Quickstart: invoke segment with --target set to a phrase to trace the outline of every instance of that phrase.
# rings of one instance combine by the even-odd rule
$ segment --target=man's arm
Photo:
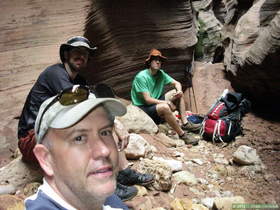
[[[175,97],[180,98],[183,96],[182,87],[181,83],[175,80],[174,80],[170,83],[175,87],[176,91]]]
[[[151,97],[149,93],[150,92],[142,92],[139,94],[142,94],[144,100],[147,105],[158,104],[163,103],[170,104],[170,102],[168,101],[156,99]]]

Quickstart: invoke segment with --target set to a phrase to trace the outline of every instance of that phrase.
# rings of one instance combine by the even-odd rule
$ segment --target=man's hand
[[[115,119],[114,124],[114,129],[116,136],[114,138],[118,148],[118,151],[121,151],[126,148],[129,142],[129,134],[125,127],[123,125],[119,120]]]
[[[182,91],[178,91],[174,94],[173,98],[174,96],[174,99],[178,99],[182,97],[183,96],[183,92]]]
[[[118,151],[120,151],[124,150],[127,146],[129,142],[129,139],[130,135],[128,134],[129,135],[122,136],[122,137],[118,139],[117,148],[118,146]]]

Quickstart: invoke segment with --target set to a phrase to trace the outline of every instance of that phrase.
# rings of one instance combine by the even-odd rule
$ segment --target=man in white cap
[[[40,165],[44,172],[44,178],[43,185],[40,186],[36,194],[30,197],[25,200],[25,206],[27,210],[40,209],[65,209],[72,210],[76,209],[83,210],[94,209],[98,210],[121,209],[128,209],[117,196],[111,200],[110,205],[104,204],[105,200],[113,194],[116,186],[116,176],[118,172],[118,152],[116,144],[113,137],[113,131],[114,117],[126,114],[126,108],[121,102],[116,99],[110,98],[97,98],[85,87],[77,85],[65,90],[58,95],[47,99],[41,106],[35,124],[35,134],[37,143],[33,150],[36,157]]]

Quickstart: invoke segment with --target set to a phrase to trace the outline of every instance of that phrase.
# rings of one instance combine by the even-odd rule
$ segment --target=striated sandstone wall
[[[280,97],[280,87],[279,83],[280,77],[279,71],[280,67],[280,0],[261,0],[255,2],[245,14],[239,19],[235,28],[230,36],[230,42],[226,50],[224,64],[225,62],[226,69],[230,74],[229,78],[232,82],[233,87],[237,90],[247,93],[255,102],[264,103],[271,103],[271,97],[276,98]]]
[[[28,92],[43,69],[49,65],[59,61],[59,48],[60,44],[73,35],[83,35],[84,24],[87,13],[87,9],[89,4],[89,0],[63,0],[55,1],[33,0],[1,0],[0,3],[0,94],[0,155],[0,166],[4,165],[11,158],[11,154],[17,147],[17,126],[18,120],[14,118],[19,116]]]
[[[210,61],[223,60],[227,73],[227,77],[236,91],[242,92],[246,95],[256,104],[271,103],[271,98],[278,98],[280,95],[280,90],[279,81],[280,77],[279,70],[280,65],[279,61],[280,57],[280,0],[262,0],[256,1],[250,0],[246,1],[238,0],[193,0],[192,4],[196,14],[196,22],[199,40],[196,46],[196,57],[201,59]],[[224,60],[222,54],[224,50],[225,47]]]

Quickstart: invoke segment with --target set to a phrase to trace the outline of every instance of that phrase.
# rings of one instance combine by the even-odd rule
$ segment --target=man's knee
[[[165,103],[164,104],[160,104],[156,105],[156,107],[157,111],[160,115],[165,114],[171,113],[171,110],[169,105]]]
[[[174,100],[174,96],[176,93],[176,89],[173,89],[171,90],[166,93],[165,94],[165,100],[169,101],[173,101]]]

